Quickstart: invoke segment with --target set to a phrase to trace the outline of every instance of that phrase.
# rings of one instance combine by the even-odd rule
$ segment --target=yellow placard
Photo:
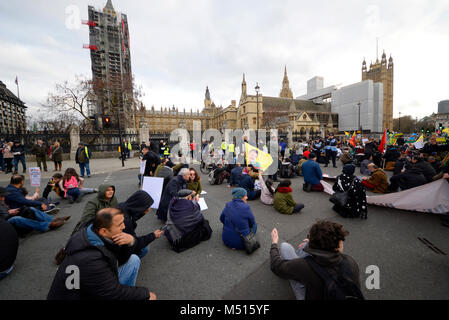
[[[246,143],[245,142],[246,154],[246,160],[248,165],[250,164],[254,166],[256,169],[264,171],[268,169],[273,162],[273,160],[270,154],[266,153],[259,149]]]

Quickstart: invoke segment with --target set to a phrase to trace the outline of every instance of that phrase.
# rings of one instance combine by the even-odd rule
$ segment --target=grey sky
[[[449,99],[447,75],[449,71],[449,2],[445,0],[421,1],[369,1],[345,0],[341,1],[253,0],[229,0],[225,1],[197,0],[130,1],[113,0],[114,8],[128,15],[130,31],[132,67],[138,85],[142,85],[145,93],[144,102],[148,108],[174,105],[182,109],[202,110],[206,84],[210,89],[212,98],[217,105],[228,106],[232,100],[239,100],[242,72],[246,74],[249,93],[254,92],[254,86],[258,81],[263,95],[277,96],[281,88],[284,65],[287,65],[290,83],[295,97],[306,93],[306,81],[316,75],[324,77],[325,86],[336,84],[347,85],[361,81],[361,67],[364,56],[368,63],[376,58],[376,37],[379,37],[379,58],[384,48],[388,56],[393,55],[395,66],[394,99],[395,117],[399,112],[420,117],[436,112],[438,100]],[[87,19],[87,5],[103,8],[107,0],[72,1],[22,0],[10,1],[0,0],[0,78],[12,91],[16,91],[14,80],[17,74],[19,80],[21,97],[33,111],[45,98],[56,82],[73,79],[76,73],[91,76],[89,51],[82,48],[83,43],[88,43],[88,26],[74,26],[76,8],[80,13],[80,19]]]

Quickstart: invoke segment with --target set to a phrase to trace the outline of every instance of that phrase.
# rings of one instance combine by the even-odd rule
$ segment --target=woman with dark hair
[[[367,219],[367,211],[366,192],[364,187],[362,183],[358,178],[354,176],[355,166],[351,164],[343,166],[343,173],[337,177],[337,180],[332,188],[336,192],[347,192],[348,196],[346,205],[342,206],[334,203],[333,210],[335,211],[343,217],[346,218],[353,218],[360,217],[363,219]]]
[[[296,203],[293,199],[292,195],[291,180],[282,180],[278,186],[274,198],[274,207],[279,213],[286,214],[291,215],[291,214],[300,212],[304,208],[304,204]]]
[[[264,180],[262,174],[263,173],[260,169],[259,174],[259,180],[261,188],[261,194],[260,198],[261,202],[267,205],[273,205],[274,201],[275,190],[273,186],[274,182],[270,179],[267,179],[267,181]]]
[[[201,179],[198,173],[194,168],[190,168],[189,170],[190,172],[190,182],[187,183],[187,189],[194,191],[195,191],[196,195],[200,195],[202,191],[201,180],[200,182]]]
[[[60,189],[64,191],[64,197],[69,199],[69,202],[72,203],[75,201],[79,202],[84,195],[87,194],[98,192],[98,189],[90,188],[86,188],[82,187],[84,179],[79,176],[74,168],[67,168],[64,175],[62,180],[59,183]]]

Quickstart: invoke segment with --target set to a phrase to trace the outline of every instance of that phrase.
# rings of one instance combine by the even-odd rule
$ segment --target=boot
[[[49,226],[49,230],[54,230],[58,228],[59,228],[65,224],[65,221],[61,220],[56,220],[55,218],[55,220],[51,222]]]

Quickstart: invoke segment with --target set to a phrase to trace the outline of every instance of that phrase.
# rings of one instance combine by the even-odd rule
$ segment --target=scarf
[[[278,187],[277,192],[284,193],[292,193],[293,191],[291,187]]]

